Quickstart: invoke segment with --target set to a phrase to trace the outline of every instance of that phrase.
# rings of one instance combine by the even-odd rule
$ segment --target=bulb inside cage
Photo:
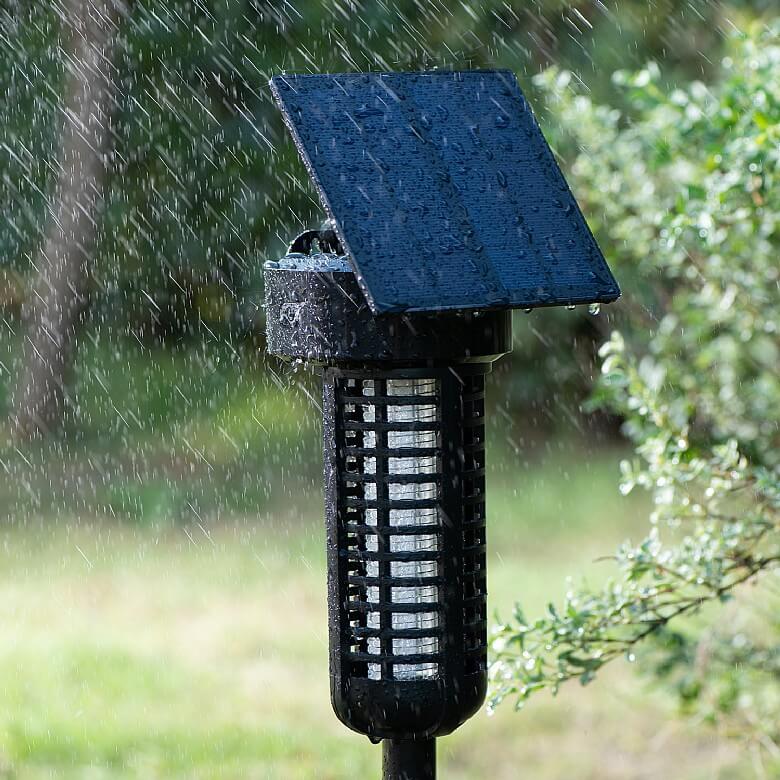
[[[389,537],[389,554],[426,552],[436,554],[439,550],[438,526],[440,521],[438,507],[401,508],[408,502],[435,501],[438,497],[437,483],[439,435],[436,430],[393,430],[392,423],[437,423],[436,379],[392,379],[387,381],[387,448],[395,453],[387,459],[387,498],[390,505],[388,517],[390,529],[413,530],[410,534],[400,533]],[[430,631],[439,627],[438,601],[439,589],[437,585],[401,584],[390,588],[390,605],[430,605],[430,611],[390,611],[390,628],[399,632],[399,636],[392,638],[391,653],[400,659],[391,669],[396,680],[414,680],[435,678],[439,672],[437,662],[403,663],[403,656],[434,656],[439,650],[439,638]],[[389,575],[400,583],[439,576],[438,560],[390,560]],[[367,616],[367,628],[382,630],[382,611],[370,611]],[[374,635],[367,640],[368,654],[380,655],[382,650],[380,637]],[[368,663],[368,679],[382,680],[382,664]],[[379,585],[367,588],[368,602],[379,603],[381,598]],[[366,525],[378,527],[377,508],[366,509]],[[368,458],[364,466],[366,476],[377,474],[377,458]],[[366,499],[378,499],[377,482],[366,482]],[[365,422],[376,422],[376,406],[363,406]],[[379,536],[370,534],[367,538],[367,550],[379,551]],[[379,561],[367,561],[367,575],[379,577]],[[364,443],[367,448],[375,447],[377,432],[368,431]],[[364,388],[364,395],[374,395],[374,382],[369,382]],[[408,477],[415,477],[422,481],[402,481]],[[411,395],[416,403],[404,403]],[[431,532],[418,533],[423,527]],[[430,454],[414,454],[427,450]]]

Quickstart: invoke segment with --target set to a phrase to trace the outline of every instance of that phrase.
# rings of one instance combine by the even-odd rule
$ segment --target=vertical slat
[[[463,542],[462,533],[463,517],[462,486],[464,461],[463,398],[463,379],[453,367],[441,379],[442,456],[442,477],[441,510],[445,520],[442,529],[443,545],[442,572],[444,584],[441,588],[440,599],[445,606],[443,613],[444,643],[446,647],[441,672],[444,679],[461,679],[464,661],[463,644],[463,615],[461,606],[463,598]]]
[[[343,411],[336,400],[337,392],[338,372],[326,371],[323,377],[323,435],[324,477],[326,504],[327,551],[328,567],[327,577],[328,599],[330,668],[336,673],[331,676],[331,686],[337,686],[339,680],[351,673],[351,664],[347,662],[344,656],[350,645],[351,634],[345,612],[345,603],[348,598],[347,569],[341,565],[340,551],[347,546],[340,497],[342,492],[340,478],[343,466],[344,430],[342,415]]]
[[[482,496],[482,501],[465,503],[463,537],[464,547],[477,546],[484,543],[485,525],[484,428],[484,376],[476,375],[467,378],[464,384],[464,401],[463,408],[464,422],[471,423],[464,426],[464,444],[468,451],[465,457],[462,499]],[[467,674],[486,670],[487,640],[485,622],[486,614],[485,551],[464,549],[463,561],[464,577],[464,590],[467,594],[472,587],[474,597],[464,615],[463,641],[465,658],[464,665]]]
[[[377,431],[375,439],[377,447],[376,465],[377,497],[380,502],[386,502],[388,498],[388,487],[385,477],[388,471],[388,456],[382,453],[388,446],[388,432],[382,429]],[[381,532],[390,525],[390,511],[385,504],[377,509],[378,549],[382,554],[390,551],[390,538]],[[383,658],[381,666],[381,675],[383,679],[391,679],[393,675],[393,665],[386,659],[392,656],[392,639],[384,635],[380,643],[380,651]],[[374,419],[383,423],[387,422],[387,405],[378,403],[374,408]],[[382,585],[379,590],[381,603],[388,603],[392,601],[392,585]],[[381,611],[380,616],[380,626],[383,631],[391,627],[392,615],[389,611]],[[375,384],[375,394],[383,397],[387,395],[387,379],[379,379]],[[384,560],[379,563],[379,575],[386,577],[391,577],[391,561]]]

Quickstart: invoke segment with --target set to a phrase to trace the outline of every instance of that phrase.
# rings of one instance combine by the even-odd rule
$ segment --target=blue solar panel
[[[616,283],[511,71],[438,72],[418,73],[287,75],[274,77],[270,84],[315,186],[358,275],[360,283],[373,312],[525,307],[612,301],[620,294]]]

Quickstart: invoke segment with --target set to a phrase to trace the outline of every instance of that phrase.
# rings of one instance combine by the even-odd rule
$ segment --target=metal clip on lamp
[[[620,292],[512,74],[504,71],[278,76],[271,87],[334,227],[299,235],[284,258],[265,265],[268,351],[281,357],[308,361],[322,367],[331,691],[335,714],[349,727],[383,744],[385,780],[421,780],[435,777],[435,738],[451,733],[482,706],[487,684],[484,379],[494,360],[511,350],[511,309],[614,301]]]

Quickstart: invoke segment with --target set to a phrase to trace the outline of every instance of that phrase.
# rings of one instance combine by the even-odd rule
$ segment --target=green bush
[[[602,218],[596,228],[620,251],[618,266],[634,270],[623,286],[629,315],[622,333],[616,331],[601,349],[602,379],[593,402],[624,416],[625,430],[635,444],[636,458],[622,463],[622,493],[640,487],[651,491],[654,501],[650,532],[640,544],[623,544],[614,557],[619,573],[601,589],[577,588],[539,620],[528,622],[519,606],[512,620],[496,629],[492,705],[512,696],[521,706],[533,692],[576,678],[586,684],[607,661],[633,653],[642,639],[655,638],[647,663],[676,687],[685,709],[729,724],[733,732],[765,747],[776,762],[780,732],[780,632],[777,566],[780,561],[780,264],[780,24],[734,40],[715,85],[693,82],[685,88],[664,89],[655,65],[634,74],[616,73],[615,80],[630,97],[630,114],[598,106],[574,90],[569,73],[550,71],[539,78],[560,121],[582,148],[573,167],[574,186]],[[706,602],[723,602],[736,600],[710,629],[702,618],[680,623],[679,618],[699,612]],[[736,587],[753,580],[763,586],[749,591]]]

